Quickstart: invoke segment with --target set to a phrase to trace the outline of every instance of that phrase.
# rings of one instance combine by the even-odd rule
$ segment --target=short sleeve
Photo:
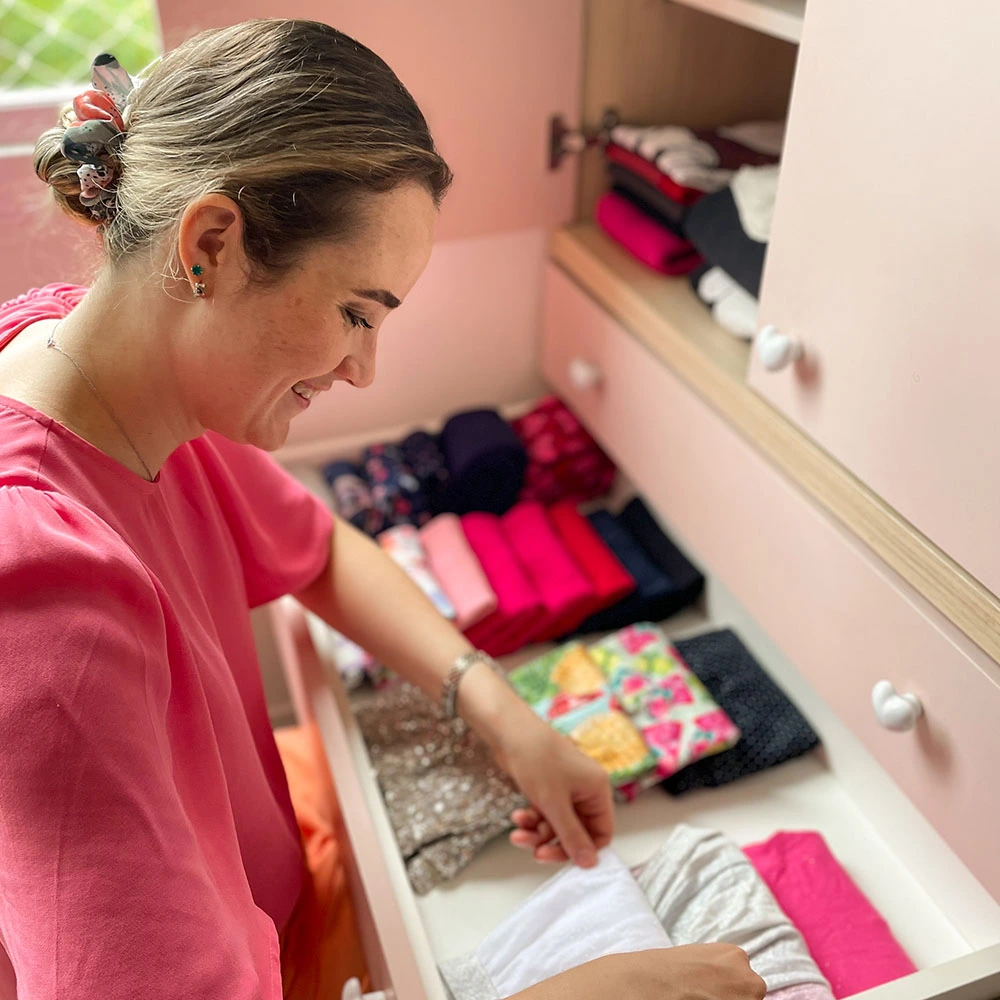
[[[334,519],[327,507],[265,452],[252,446],[233,443],[217,434],[207,433],[192,443],[207,475],[241,559],[250,606],[256,607],[285,595],[303,590],[316,579],[329,562]]]
[[[121,539],[96,516],[68,500],[33,489],[4,487],[0,489],[0,604],[3,626],[0,674],[0,937],[16,971],[19,995],[32,1000],[164,1000],[184,997],[190,1000],[281,1000],[277,936],[272,922],[254,905],[226,804],[225,783],[214,770],[210,741],[192,727],[190,746],[176,738],[178,699],[190,713],[192,701],[171,675],[170,636],[156,587]]]

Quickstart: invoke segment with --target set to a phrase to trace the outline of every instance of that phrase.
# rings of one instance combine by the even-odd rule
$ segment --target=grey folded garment
[[[411,685],[399,683],[377,692],[358,707],[355,713],[371,759],[407,872],[415,892],[423,895],[439,883],[455,877],[490,841],[512,828],[511,812],[527,804],[506,774],[497,766],[488,747],[459,720],[447,720],[438,706]]]
[[[600,872],[593,874],[594,888],[586,893],[572,892],[585,884],[586,874],[568,879],[566,869],[535,894],[473,953],[442,963],[442,974],[452,1000],[500,1000],[512,991],[504,988],[536,965],[548,970],[569,968],[557,952],[563,948],[575,966],[608,954],[658,946],[649,933],[642,934],[643,911],[651,907],[671,946],[722,942],[739,946],[747,952],[752,967],[766,982],[771,1000],[832,1000],[831,989],[812,959],[803,940],[741,850],[720,833],[679,825],[670,832],[664,844],[647,863],[635,869],[606,872],[637,886],[642,894],[637,899],[627,885],[600,882]],[[563,941],[544,927],[547,912],[554,928],[570,928]],[[620,925],[620,948],[608,947],[606,939]],[[537,933],[524,935],[532,921],[539,923]],[[515,937],[519,946],[510,948]],[[585,940],[591,934],[593,946]]]
[[[746,951],[755,972],[765,980],[769,992],[810,983],[830,987],[815,964],[799,931],[792,925],[755,869],[740,849],[720,833],[681,825],[674,828],[664,845],[643,865],[632,872],[675,946],[718,942],[736,945]]]

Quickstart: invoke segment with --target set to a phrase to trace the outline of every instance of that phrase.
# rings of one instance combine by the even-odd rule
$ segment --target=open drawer
[[[679,821],[719,829],[741,844],[764,838],[779,829],[815,829],[823,833],[840,860],[886,918],[922,972],[861,995],[867,1000],[991,1000],[1000,994],[1000,910],[868,755],[855,740],[799,678],[794,695],[820,732],[828,750],[723,788],[700,791],[676,800],[653,789],[628,806],[619,806],[615,850],[630,864],[646,859],[661,842],[664,829]],[[314,643],[306,613],[288,597],[272,606],[273,626],[297,715],[318,725],[342,805],[352,884],[375,989],[391,989],[398,1000],[444,1000],[435,961],[471,949],[552,872],[500,840],[478,856],[460,878],[418,898],[409,886],[370,762],[344,687]],[[881,835],[879,820],[829,761],[850,754],[854,760],[845,772],[867,767],[868,798],[904,817],[894,834],[907,840],[903,846]],[[689,633],[696,622],[683,618],[672,624]],[[900,857],[911,859],[909,870]],[[538,649],[519,654],[521,660]]]

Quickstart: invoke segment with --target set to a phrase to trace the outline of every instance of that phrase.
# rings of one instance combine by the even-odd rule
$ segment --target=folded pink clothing
[[[783,910],[799,930],[820,970],[830,982],[835,998],[847,997],[908,975],[917,970],[896,940],[887,924],[831,853],[821,835],[813,832],[781,832],[765,842],[744,848],[744,852],[767,884]]]
[[[569,553],[550,521],[543,505],[536,501],[525,501],[516,505],[501,518],[505,537],[540,596],[545,610],[545,619],[539,623],[533,641],[548,641],[572,631],[592,612],[597,595],[594,586]]]
[[[599,200],[596,210],[596,222],[606,233],[639,260],[661,273],[675,276],[688,274],[702,264],[702,259],[692,244],[671,231],[649,216],[628,200],[614,192],[609,192]]]
[[[475,554],[469,544],[457,515],[446,513],[436,517],[423,527],[420,534],[429,566],[453,605],[456,613],[455,625],[463,632],[492,614],[497,609],[497,598]]]
[[[466,631],[466,636],[473,644],[494,656],[498,656],[513,652],[525,645],[537,632],[538,625],[545,617],[545,610],[538,592],[527,576],[507,541],[499,516],[475,511],[460,517],[463,532],[497,598],[497,608],[493,613]]]

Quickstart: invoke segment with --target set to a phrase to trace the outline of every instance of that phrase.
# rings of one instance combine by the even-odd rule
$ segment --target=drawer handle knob
[[[582,358],[575,357],[570,360],[568,368],[569,381],[574,388],[580,391],[585,391],[595,388],[602,380],[602,372],[597,366]]]
[[[803,354],[803,349],[801,343],[794,339],[778,332],[775,326],[769,325],[761,329],[756,340],[756,345],[758,356],[765,369],[769,371],[779,371],[801,358]]]
[[[872,701],[878,721],[884,728],[896,732],[905,732],[911,730],[923,713],[923,707],[919,698],[913,694],[899,694],[890,681],[882,680],[875,684],[872,694]]]
[[[344,983],[341,1000],[391,1000],[391,991],[379,991],[368,993],[362,993],[360,982],[357,978],[351,978]]]

